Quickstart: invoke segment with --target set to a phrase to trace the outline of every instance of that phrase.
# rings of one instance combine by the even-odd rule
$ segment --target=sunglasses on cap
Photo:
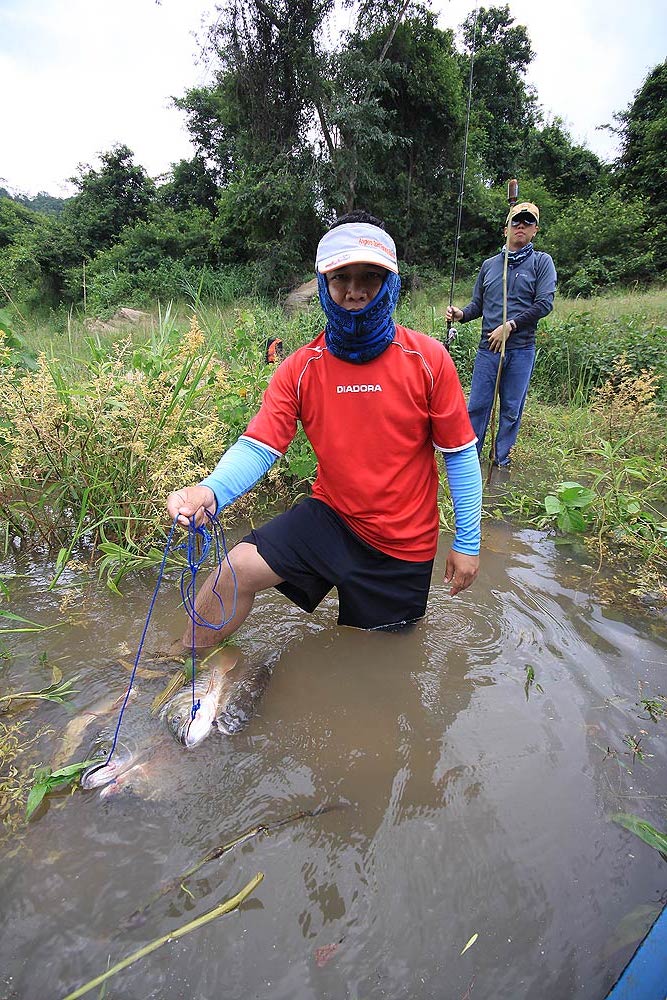
[[[518,226],[519,224],[528,225],[536,225],[537,223],[535,218],[531,215],[521,215],[516,217],[511,220],[511,226],[514,227]]]

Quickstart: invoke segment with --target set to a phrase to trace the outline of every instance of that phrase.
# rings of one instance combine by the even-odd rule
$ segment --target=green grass
[[[165,539],[164,498],[172,488],[201,479],[239,434],[258,407],[272,370],[263,361],[267,337],[279,335],[288,353],[312,338],[322,326],[318,305],[289,319],[279,307],[253,298],[222,306],[193,297],[189,302],[156,306],[141,324],[116,331],[91,331],[83,316],[57,315],[32,327],[18,323],[15,332],[38,359],[34,371],[22,366],[20,352],[0,354],[6,390],[0,402],[0,472],[5,488],[0,504],[0,539],[22,538],[25,544],[39,544],[56,556],[56,577],[83,546],[101,564],[112,586],[131,568],[150,565],[158,556]],[[654,561],[664,548],[661,519],[667,506],[665,483],[667,372],[667,290],[658,288],[645,292],[627,291],[575,302],[557,298],[554,312],[539,325],[536,367],[514,463],[518,475],[528,477],[506,499],[505,512],[521,523],[549,524],[543,501],[562,482],[577,481],[598,491],[589,524],[597,536],[627,544]],[[286,504],[306,491],[315,469],[312,451],[301,433],[287,454],[250,498],[236,503],[225,519],[267,512],[276,501]],[[405,295],[398,306],[398,322],[444,338],[448,288],[443,284]],[[477,321],[460,327],[451,350],[465,389],[469,387],[481,323]],[[454,301],[466,303],[471,287],[462,282]]]

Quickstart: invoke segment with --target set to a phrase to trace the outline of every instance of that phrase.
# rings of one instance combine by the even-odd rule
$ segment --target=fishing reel
[[[452,325],[451,321],[448,321],[447,324],[446,335],[444,343],[447,350],[450,351],[450,346],[458,335],[458,331],[456,327]]]

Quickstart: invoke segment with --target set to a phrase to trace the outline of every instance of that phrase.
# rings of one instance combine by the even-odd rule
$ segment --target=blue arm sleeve
[[[270,468],[278,457],[277,453],[255,441],[241,437],[222,457],[213,471],[200,484],[209,487],[215,494],[218,511],[227,506],[250,489]]]
[[[456,452],[443,452],[448,482],[454,508],[455,522],[455,534],[451,549],[465,554],[479,555],[481,536],[482,481],[480,464],[475,444]]]

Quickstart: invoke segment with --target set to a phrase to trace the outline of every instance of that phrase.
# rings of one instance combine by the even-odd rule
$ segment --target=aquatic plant
[[[525,665],[524,670],[526,675],[526,679],[524,685],[524,691],[526,700],[529,700],[530,692],[534,684],[534,686],[536,691],[540,693],[544,693],[544,690],[542,686],[539,682],[536,683],[535,671],[532,665]]]
[[[584,532],[591,522],[589,510],[595,502],[596,496],[595,492],[582,486],[576,482],[564,482],[557,485],[553,494],[548,494],[544,500],[544,506],[548,518],[553,518],[561,532]]]
[[[0,630],[0,635],[4,635],[18,633],[23,633],[42,632],[59,627],[62,623],[58,622],[47,625],[40,624],[16,614],[5,610],[0,610],[0,618],[16,623],[18,623],[12,626],[3,626]]]
[[[8,723],[0,721],[0,818],[1,822],[0,835],[0,845],[15,836],[25,823],[25,807],[38,765],[34,762],[19,767],[21,757],[44,735],[50,731],[44,726],[28,738],[26,732],[28,724],[24,721],[16,721]]]
[[[94,759],[79,762],[75,762],[54,771],[49,768],[36,768],[33,777],[33,782],[26,803],[26,819],[29,819],[41,803],[46,794],[54,790],[62,789],[68,785],[76,783],[84,770],[97,761]]]
[[[641,839],[651,847],[660,852],[667,861],[667,834],[658,830],[646,821],[633,814],[618,813],[611,816],[612,820],[631,832]]]
[[[50,684],[42,689],[12,692],[7,693],[0,696],[0,710],[8,710],[15,701],[27,701],[44,700],[62,704],[77,692],[73,687],[78,678],[75,676],[67,680],[62,680],[62,673],[58,667],[54,665],[52,680]]]
[[[640,704],[653,723],[657,723],[662,719],[667,719],[667,698],[657,696],[657,697],[641,699]]]
[[[258,872],[236,895],[208,911],[199,917],[171,931],[134,952],[97,977],[67,995],[63,1000],[76,1000],[135,962],[156,950],[160,947],[195,930],[218,917],[234,910],[248,897],[261,882],[264,877],[263,872]]]

